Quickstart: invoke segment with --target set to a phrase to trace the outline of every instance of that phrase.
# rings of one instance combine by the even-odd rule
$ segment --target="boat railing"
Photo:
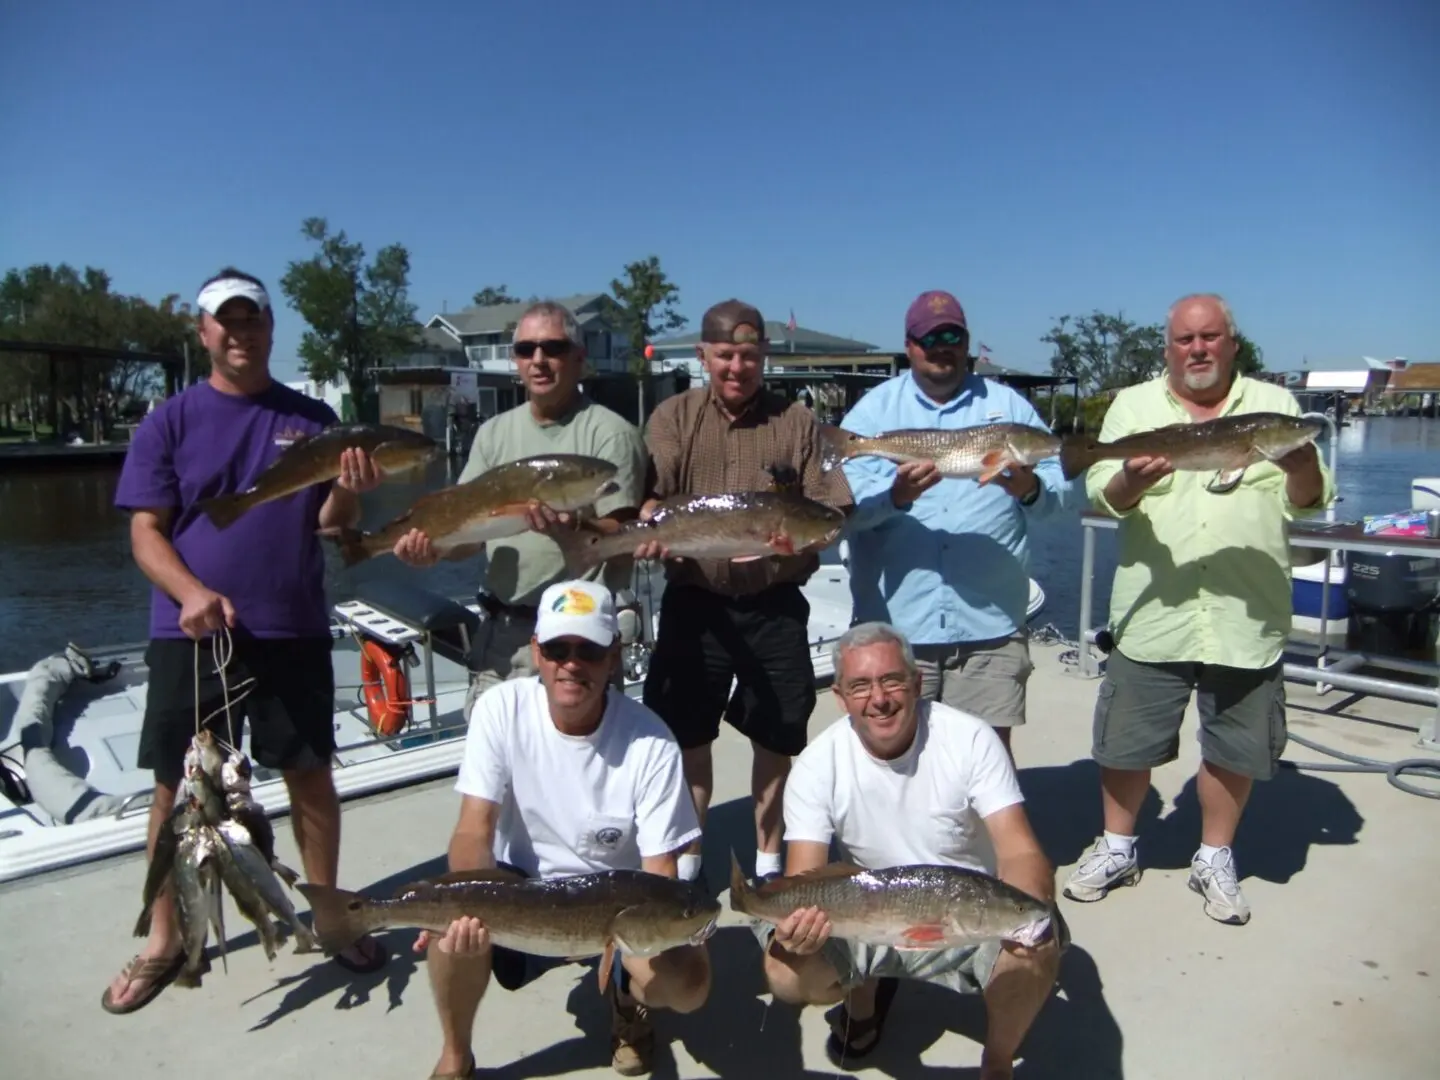
[[[1322,582],[1319,644],[1289,638],[1285,652],[1297,656],[1313,655],[1313,665],[1285,661],[1283,668],[1286,679],[1312,684],[1323,694],[1334,688],[1431,706],[1419,733],[1419,744],[1431,750],[1440,750],[1440,664],[1336,647],[1328,644],[1331,557],[1325,558]],[[1440,540],[1426,537],[1366,535],[1359,524],[1335,523],[1333,518],[1322,528],[1287,525],[1289,545],[1296,547],[1361,552],[1384,555],[1407,554],[1427,558],[1440,558]],[[1094,593],[1096,537],[1100,530],[1118,530],[1119,520],[1096,511],[1082,512],[1082,553],[1077,674],[1086,678],[1098,678],[1101,659],[1095,655],[1103,628],[1094,625]],[[1366,667],[1423,677],[1432,683],[1428,685],[1358,673],[1357,669]]]

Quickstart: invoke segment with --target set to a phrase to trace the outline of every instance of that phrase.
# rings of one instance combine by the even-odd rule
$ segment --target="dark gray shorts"
[[[1178,758],[1181,722],[1192,693],[1197,694],[1201,752],[1204,760],[1245,777],[1262,780],[1274,777],[1287,741],[1285,688],[1282,662],[1263,669],[1245,669],[1195,663],[1143,663],[1128,659],[1118,648],[1109,654],[1107,672],[1098,691],[1094,713],[1092,755],[1097,763],[1109,768],[1138,770],[1163,765]]]

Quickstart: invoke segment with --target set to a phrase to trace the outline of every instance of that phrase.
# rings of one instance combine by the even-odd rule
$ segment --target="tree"
[[[188,349],[193,369],[208,370],[208,360],[196,333],[194,319],[176,294],[167,295],[156,305],[140,297],[113,293],[108,273],[88,265],[82,272],[64,263],[54,266],[42,263],[8,271],[0,281],[0,337],[51,344],[90,346],[123,353],[132,351],[181,356]],[[118,412],[161,390],[161,371],[151,362],[128,360],[121,355],[114,359],[57,366],[56,400],[49,402],[49,413],[60,423],[60,407],[65,405],[75,426],[95,421],[103,430]],[[7,410],[23,401],[34,419],[39,400],[50,396],[49,364],[43,354],[7,354],[0,358],[0,402]]]
[[[302,222],[301,235],[319,246],[319,251],[306,260],[291,260],[280,285],[290,304],[309,324],[298,349],[304,373],[316,382],[348,381],[351,398],[357,404],[366,398],[369,372],[417,345],[420,326],[408,297],[410,261],[407,249],[396,242],[380,249],[366,266],[364,245],[349,242],[343,230],[332,235],[325,218],[313,217]]]
[[[679,288],[666,277],[657,256],[651,255],[647,259],[630,263],[624,269],[625,280],[615,279],[610,283],[614,300],[613,319],[626,338],[630,370],[638,377],[645,373],[644,345],[658,335],[677,332],[689,321],[675,309],[679,299]]]
[[[520,302],[517,298],[508,294],[506,285],[502,284],[497,287],[487,286],[474,294],[472,302],[475,306],[486,307]]]
[[[1164,367],[1164,333],[1158,324],[1143,325],[1132,323],[1121,314],[1111,315],[1097,310],[1083,317],[1061,316],[1040,340],[1052,345],[1051,371],[1056,375],[1077,378],[1083,395],[1134,384],[1154,376]]]
[[[1264,370],[1263,352],[1253,341],[1237,330],[1236,336],[1237,348],[1234,367],[1237,374],[1246,375],[1254,375]]]

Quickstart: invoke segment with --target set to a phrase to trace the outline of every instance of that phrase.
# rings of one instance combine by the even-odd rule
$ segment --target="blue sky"
[[[230,261],[277,285],[288,260],[307,256],[300,220],[319,214],[373,250],[394,240],[409,247],[419,316],[463,306],[480,286],[503,283],[522,295],[603,290],[626,262],[655,253],[678,286],[692,328],[708,303],[738,294],[770,317],[898,348],[906,304],[926,287],[956,291],[998,363],[1042,369],[1051,317],[1099,308],[1150,322],[1184,291],[1220,290],[1273,368],[1354,366],[1360,354],[1440,361],[1440,76],[1433,65],[1440,6],[1426,0],[1286,0],[1198,5],[1116,2],[675,3],[301,2],[230,5],[50,0],[6,7],[0,65],[0,265],[66,261],[106,268],[124,293],[192,295],[202,278]],[[303,322],[282,306],[275,359],[289,374]]]

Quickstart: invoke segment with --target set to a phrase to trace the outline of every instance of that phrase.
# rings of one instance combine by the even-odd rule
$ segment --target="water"
[[[13,467],[0,474],[0,671],[22,670],[71,641],[84,647],[143,641],[148,629],[149,586],[129,555],[128,518],[112,507],[118,466],[29,472]],[[1339,432],[1339,519],[1408,509],[1411,478],[1440,475],[1440,423],[1413,418],[1358,418]],[[1037,622],[1052,622],[1070,638],[1078,634],[1082,527],[1072,519],[1039,526],[1034,533],[1031,573],[1047,593],[1047,603]],[[347,571],[328,549],[326,583],[332,603],[353,598],[366,582],[381,579],[406,581],[444,595],[473,594],[479,581],[479,560],[418,570],[385,556]],[[365,497],[362,527],[375,528],[403,510],[418,494],[454,481],[459,467],[436,461],[417,481],[385,485]],[[1104,619],[1115,562],[1115,534],[1101,530],[1096,543],[1095,623]]]

